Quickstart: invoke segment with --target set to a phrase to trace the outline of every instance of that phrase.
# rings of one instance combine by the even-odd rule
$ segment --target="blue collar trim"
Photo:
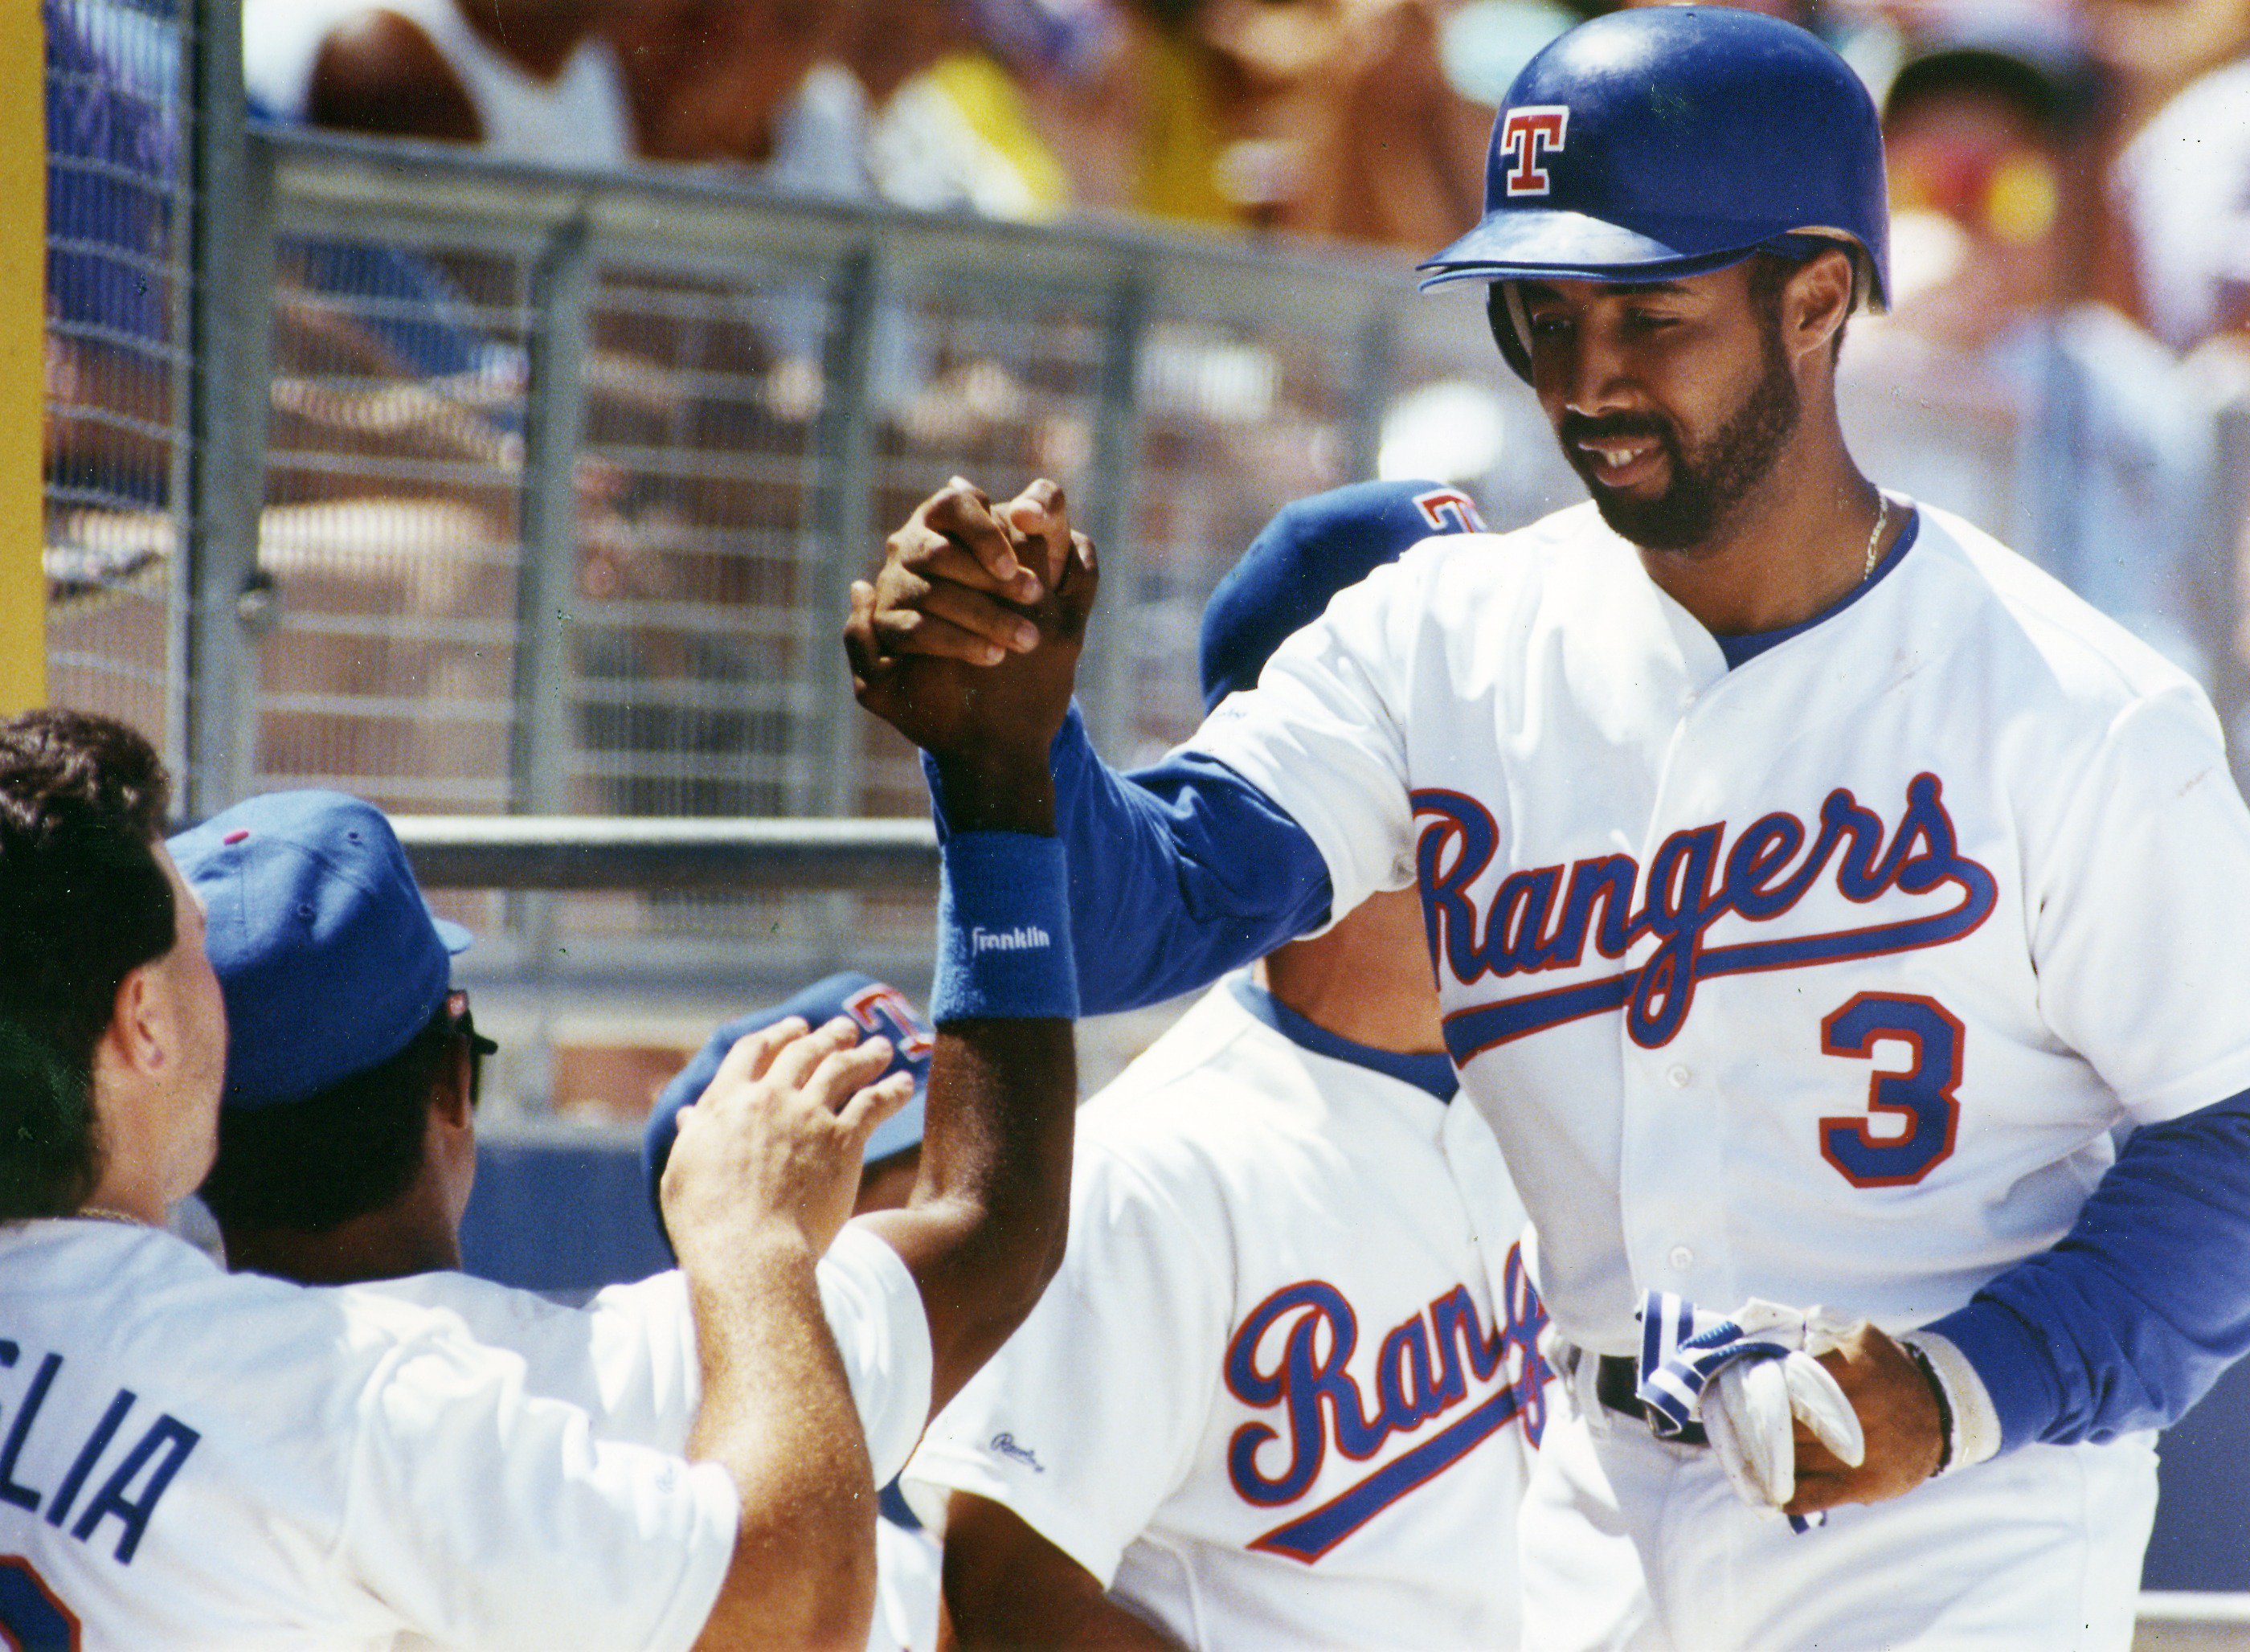
[[[1229,983],[1239,1002],[1247,1011],[1294,1043],[1310,1052],[1369,1069],[1420,1089],[1441,1103],[1449,1103],[1458,1090],[1458,1077],[1449,1057],[1442,1054],[1406,1054],[1379,1050],[1351,1041],[1323,1029],[1279,1002],[1246,971],[1234,975]]]
[[[1910,508],[1905,526],[1896,542],[1871,574],[1843,598],[1822,612],[1795,624],[1772,630],[1734,636],[1714,636],[1729,670],[1736,669],[1766,650],[1830,620],[1863,597],[1882,582],[1899,563],[1917,538],[1920,519],[1918,510]]]

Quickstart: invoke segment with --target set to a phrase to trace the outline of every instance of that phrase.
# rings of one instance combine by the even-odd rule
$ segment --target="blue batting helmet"
[[[1879,116],[1867,88],[1837,54],[1802,28],[1746,11],[1694,6],[1666,6],[1612,13],[1570,30],[1538,53],[1512,83],[1493,131],[1481,223],[1421,265],[1425,288],[1453,281],[1571,279],[1622,281],[1667,279],[1717,270],[1765,250],[1802,257],[1837,241],[1854,250],[1860,298],[1879,310],[1887,303],[1888,217]]]

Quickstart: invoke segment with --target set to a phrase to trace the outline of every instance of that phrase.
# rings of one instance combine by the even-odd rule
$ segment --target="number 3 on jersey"
[[[1958,1108],[1955,1091],[1962,1077],[1963,1025],[1934,1000],[1917,995],[1865,993],[1853,998],[1822,1022],[1822,1049],[1827,1056],[1870,1060],[1879,1041],[1897,1040],[1912,1047],[1913,1064],[1901,1073],[1878,1071],[1870,1077],[1867,1114],[1820,1119],[1821,1153],[1846,1180],[1860,1187],[1900,1187],[1917,1183],[1954,1149]],[[1876,1135],[1869,1127],[1876,1116],[1905,1119],[1904,1128]]]
[[[79,1621],[47,1587],[26,1559],[15,1556],[0,1557],[0,1643],[13,1652],[79,1652],[81,1642]]]

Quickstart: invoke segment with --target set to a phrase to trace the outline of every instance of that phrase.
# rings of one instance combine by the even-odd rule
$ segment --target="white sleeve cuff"
[[[818,1264],[818,1279],[825,1314],[841,1354],[878,1486],[886,1484],[902,1470],[928,1424],[933,1395],[934,1353],[925,1309],[913,1275],[894,1249],[874,1233],[855,1222],[842,1229]]]
[[[1993,1401],[1981,1378],[1959,1348],[1943,1335],[1925,1329],[1913,1332],[1901,1339],[1920,1351],[1944,1391],[1952,1415],[1952,1439],[1945,1472],[1949,1474],[1998,1455],[2002,1441],[2001,1425]]]

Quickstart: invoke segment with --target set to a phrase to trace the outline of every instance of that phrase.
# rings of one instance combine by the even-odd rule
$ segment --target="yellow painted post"
[[[42,452],[45,405],[45,38],[40,6],[34,0],[0,0],[0,714],[45,704],[47,695]]]

